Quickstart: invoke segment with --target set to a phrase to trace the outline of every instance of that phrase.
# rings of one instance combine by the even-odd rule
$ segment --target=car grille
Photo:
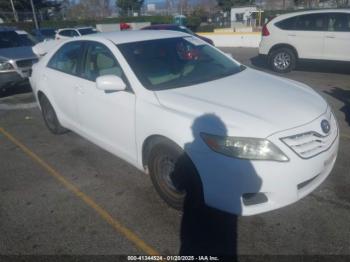
[[[16,65],[19,67],[30,67],[39,60],[37,59],[24,59],[26,60],[22,60],[16,61]]]
[[[324,136],[317,132],[313,131],[308,132],[287,137],[280,139],[289,147],[299,156],[304,159],[311,158],[329,149],[337,137],[338,135],[338,130],[335,118],[332,116],[330,120],[330,124],[331,128],[329,134]]]

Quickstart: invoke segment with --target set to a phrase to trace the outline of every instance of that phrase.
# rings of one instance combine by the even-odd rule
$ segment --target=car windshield
[[[214,80],[238,73],[246,68],[236,63],[231,59],[203,41],[195,37],[190,36],[188,37],[161,39],[121,44],[117,45],[140,81],[147,89],[154,90],[160,90],[187,86]]]
[[[26,46],[32,46],[36,44],[36,43],[35,39],[25,32],[23,31],[6,31],[4,32],[0,32],[0,48],[8,48]]]
[[[82,36],[83,35],[93,34],[96,32],[91,28],[86,28],[82,29],[78,29],[78,30]]]

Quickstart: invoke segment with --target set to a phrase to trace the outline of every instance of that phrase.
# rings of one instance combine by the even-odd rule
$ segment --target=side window
[[[350,32],[350,14],[342,13],[330,13],[328,16],[328,31],[341,32]]]
[[[291,17],[293,18],[288,18],[284,20],[277,22],[275,25],[279,28],[283,30],[294,30],[295,28],[296,20],[298,19],[295,17]]]
[[[70,30],[63,30],[59,32],[59,35],[66,36],[70,36]]]
[[[97,77],[105,75],[115,75],[121,77],[125,80],[121,67],[109,49],[105,46],[99,43],[92,43],[88,46],[87,50],[85,63],[83,71],[83,77],[91,81],[95,81]]]
[[[81,57],[82,44],[84,44],[80,41],[75,41],[77,42],[71,42],[64,45],[56,52],[50,60],[47,66],[53,69],[66,73],[74,75],[78,75],[78,71]]]
[[[326,31],[327,29],[326,21],[327,15],[326,13],[322,13],[318,14],[311,14],[298,16],[296,22],[296,29],[294,30],[303,31]]]
[[[79,36],[78,32],[75,30],[70,30],[70,35],[71,37],[75,37]]]

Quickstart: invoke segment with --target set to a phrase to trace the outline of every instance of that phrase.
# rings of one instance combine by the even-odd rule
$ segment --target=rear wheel
[[[58,120],[56,113],[53,107],[46,96],[45,95],[41,95],[39,99],[42,113],[44,120],[45,123],[48,129],[54,134],[62,134],[68,132],[67,128],[62,127]]]
[[[280,49],[273,50],[269,55],[269,64],[272,69],[276,72],[281,73],[286,73],[291,71],[295,68],[296,62],[296,56],[293,50],[289,48],[278,48]]]
[[[191,196],[192,199],[197,199],[194,202],[200,203],[201,195],[200,186],[197,179],[196,184],[195,182],[194,176],[198,177],[196,172],[197,172],[191,161],[183,151],[182,149],[172,143],[162,142],[154,147],[151,152],[149,157],[148,166],[150,173],[152,182],[155,188],[163,200],[170,206],[178,210],[182,210],[184,205],[185,198]]]

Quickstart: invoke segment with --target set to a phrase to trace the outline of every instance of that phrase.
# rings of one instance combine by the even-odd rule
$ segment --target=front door
[[[81,125],[82,133],[89,137],[93,141],[109,151],[123,158],[132,162],[136,160],[135,121],[135,104],[136,100],[135,95],[131,90],[120,91],[116,92],[105,92],[96,88],[96,80],[99,76],[108,75],[116,75],[120,77],[127,83],[127,81],[122,69],[117,60],[109,48],[104,44],[97,42],[89,41],[86,47],[86,53],[81,75],[82,79],[77,89],[78,112]]]

